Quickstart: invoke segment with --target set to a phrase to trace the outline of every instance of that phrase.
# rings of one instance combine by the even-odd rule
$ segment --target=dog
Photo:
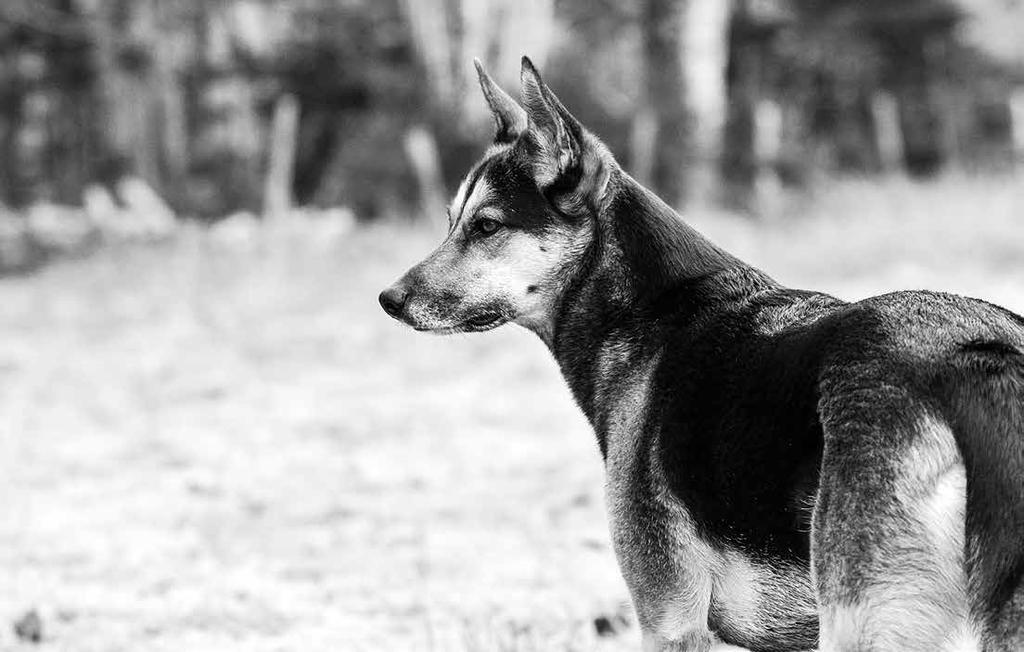
[[[641,628],[644,650],[702,651],[721,643],[754,650],[1024,651],[1024,318],[998,306],[958,296],[924,291],[897,292],[850,304],[823,293],[789,289],[716,246],[685,223],[670,207],[624,172],[604,145],[571,115],[524,56],[520,104],[495,84],[477,61],[480,84],[497,126],[494,142],[462,183],[450,208],[448,238],[378,297],[386,313],[418,330],[444,333],[485,331],[512,322],[534,331],[550,349],[576,401],[593,427],[606,469],[606,495],[613,546]]]

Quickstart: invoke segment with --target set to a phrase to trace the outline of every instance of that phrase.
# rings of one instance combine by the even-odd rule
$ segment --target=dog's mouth
[[[490,311],[472,316],[452,326],[423,325],[407,321],[408,324],[418,331],[441,335],[471,332],[480,332],[493,329],[507,322],[508,318],[502,313],[495,311]]]
[[[462,330],[469,332],[478,332],[492,329],[506,321],[505,316],[498,312],[486,312],[469,318],[463,322]]]

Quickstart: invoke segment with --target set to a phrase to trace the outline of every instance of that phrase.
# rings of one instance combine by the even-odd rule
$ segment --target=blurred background
[[[541,342],[518,329],[442,339],[411,333],[382,314],[375,295],[441,240],[450,193],[489,141],[494,126],[475,82],[474,56],[515,96],[521,55],[528,53],[568,108],[607,143],[623,166],[719,243],[789,285],[825,290],[851,300],[902,287],[951,290],[1024,309],[1024,0],[4,0],[0,5],[0,592],[0,650],[636,650],[639,638],[607,538],[598,448]]]

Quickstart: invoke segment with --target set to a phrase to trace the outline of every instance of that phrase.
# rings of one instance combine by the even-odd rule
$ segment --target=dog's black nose
[[[395,318],[399,318],[401,314],[407,298],[408,294],[406,290],[400,286],[395,285],[389,288],[380,293],[379,297],[379,301],[384,310],[391,316]]]

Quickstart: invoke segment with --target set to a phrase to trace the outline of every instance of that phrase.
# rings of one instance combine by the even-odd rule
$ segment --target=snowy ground
[[[329,249],[297,242],[272,254],[219,246],[194,231],[158,247],[117,249],[54,265],[33,276],[0,281],[0,650],[153,650],[625,650],[639,647],[636,629],[620,626],[618,635],[597,637],[593,618],[629,612],[605,530],[601,465],[595,444],[540,341],[518,329],[444,339],[416,334],[387,319],[376,304],[376,293],[432,246],[438,235],[395,224],[356,231]],[[804,217],[755,226],[738,218],[705,216],[693,221],[716,240],[790,285],[823,289],[852,299],[899,287],[948,289],[988,299],[1024,313],[1024,186],[1007,181],[961,182],[927,186],[845,183],[794,209]],[[18,642],[11,625],[32,608],[42,617],[43,641],[37,646]]]

